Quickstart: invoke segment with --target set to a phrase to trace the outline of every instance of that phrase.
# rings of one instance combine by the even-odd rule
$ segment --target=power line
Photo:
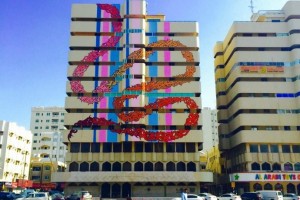
[[[249,7],[251,10],[252,15],[254,12],[254,5],[253,0],[250,0],[250,5]]]

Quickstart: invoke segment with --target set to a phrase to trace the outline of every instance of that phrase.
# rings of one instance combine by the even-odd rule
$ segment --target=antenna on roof
[[[254,12],[254,7],[253,0],[250,0],[250,4],[249,8],[250,8],[253,15]]]

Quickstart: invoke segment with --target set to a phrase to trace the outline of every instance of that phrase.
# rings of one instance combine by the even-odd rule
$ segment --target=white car
[[[297,194],[291,193],[287,193],[283,195],[283,200],[300,200],[300,196],[295,195]]]
[[[205,198],[205,200],[217,200],[218,199],[217,196],[213,195],[210,193],[201,193],[197,195]]]
[[[17,200],[49,200],[52,198],[48,196],[48,193],[44,192],[33,192],[35,193],[31,193],[26,196],[27,197],[21,198],[17,198]]]
[[[218,196],[218,200],[241,200],[241,197],[238,195],[231,193],[227,193],[225,194],[224,194],[219,197]]]
[[[205,198],[197,195],[195,194],[187,194],[187,196],[188,200],[205,200]],[[179,198],[174,198],[171,200],[181,200],[181,197],[177,197]]]

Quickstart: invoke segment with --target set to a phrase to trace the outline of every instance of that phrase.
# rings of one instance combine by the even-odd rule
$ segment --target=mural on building
[[[82,127],[90,127],[95,128],[103,126],[108,126],[111,131],[120,134],[125,134],[149,141],[161,141],[166,142],[175,140],[185,136],[190,132],[189,128],[181,130],[167,130],[161,131],[147,130],[143,125],[130,127],[125,124],[133,124],[148,115],[152,114],[154,110],[165,108],[176,103],[182,103],[186,105],[186,108],[190,110],[188,117],[186,118],[183,126],[197,126],[199,118],[198,107],[197,103],[191,98],[186,96],[180,96],[172,94],[163,98],[157,98],[154,102],[146,104],[142,109],[127,111],[128,105],[125,101],[137,99],[139,95],[144,95],[145,93],[161,89],[167,89],[188,83],[193,79],[187,79],[193,76],[196,71],[194,64],[189,64],[194,62],[194,58],[192,52],[184,50],[180,52],[182,56],[189,65],[185,67],[185,72],[174,76],[168,80],[156,80],[144,81],[126,88],[115,96],[112,105],[116,112],[114,113],[123,123],[102,117],[96,116],[90,116],[75,123],[69,133],[68,136],[69,141],[74,134]],[[149,58],[155,52],[155,48],[160,47],[164,48],[187,47],[179,41],[171,40],[167,38],[164,40],[159,40],[146,45],[146,47],[134,51],[128,55],[124,63],[112,73],[110,81],[101,81],[100,85],[95,87],[90,96],[79,96],[80,101],[90,104],[99,103],[106,97],[111,97],[112,89],[120,83],[120,77],[125,76],[128,69],[132,68],[136,60]],[[108,52],[107,47],[116,47],[122,36],[122,22],[118,20],[112,21],[112,29],[115,34],[102,43],[99,50],[94,50],[82,59],[80,64],[74,69],[73,76],[78,79],[70,81],[72,92],[79,94],[83,94],[87,93],[83,85],[80,80],[91,64],[101,57],[105,56]],[[119,10],[114,5],[104,4],[98,4],[99,8],[109,14],[111,18],[117,19],[121,18]]]

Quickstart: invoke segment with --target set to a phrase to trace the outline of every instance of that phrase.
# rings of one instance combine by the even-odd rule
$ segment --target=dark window
[[[78,171],[79,167],[78,163],[74,162],[72,162],[69,167],[69,172],[76,171]]]
[[[104,164],[103,162],[102,171],[111,171],[111,164],[109,162],[105,162]]]
[[[159,162],[158,162],[156,163],[155,164],[155,171],[164,171],[163,167],[163,163]]]
[[[121,143],[113,143],[113,152],[121,152],[122,151],[122,147]]]
[[[300,153],[300,145],[292,145],[293,154],[294,153]]]
[[[86,162],[84,162],[80,164],[80,171],[85,172],[85,171],[89,171],[89,164]]]
[[[153,163],[149,162],[148,161],[145,165],[145,171],[153,171]]]
[[[115,198],[120,198],[121,196],[121,186],[118,184],[113,184],[112,187],[112,197]]]
[[[90,143],[81,143],[81,152],[85,153],[90,152]]]
[[[153,152],[153,143],[152,142],[149,142],[145,143],[145,152]]]
[[[290,163],[288,162],[284,164],[284,171],[293,171],[293,165]]]
[[[265,162],[265,163],[262,164],[262,170],[268,170],[266,171],[271,170],[271,165],[270,164]]]
[[[284,126],[284,130],[290,130],[290,126]]]
[[[281,165],[277,163],[274,163],[272,166],[273,170],[281,170]]]
[[[186,143],[186,151],[187,153],[191,153],[196,151],[195,144],[196,143]]]
[[[91,152],[96,153],[100,152],[100,143],[92,143],[91,146]]]
[[[273,188],[271,184],[270,183],[266,183],[264,186],[264,190],[272,190]]]
[[[172,162],[168,162],[167,165],[167,171],[175,171],[175,163]]]
[[[99,163],[95,162],[94,162],[92,163],[91,163],[90,167],[90,171],[99,171]]]
[[[117,162],[113,163],[112,171],[121,171],[121,164],[122,163]]]
[[[282,152],[285,153],[290,153],[291,152],[290,149],[290,145],[282,145]]]
[[[78,153],[80,149],[80,143],[71,143],[71,145],[70,152],[73,153]]]
[[[184,153],[185,151],[185,143],[176,143],[176,152]]]
[[[166,151],[169,152],[175,152],[175,143],[166,143],[166,148],[167,146]]]
[[[270,149],[272,153],[278,153],[279,152],[278,145],[270,145]]]
[[[143,142],[136,142],[134,143],[135,147],[135,152],[143,152]]]
[[[250,144],[250,152],[253,153],[257,153],[258,151],[258,145]]]
[[[163,143],[154,143],[155,152],[163,152]]]
[[[123,163],[123,171],[131,171],[131,163],[127,162]]]
[[[110,143],[103,143],[103,151],[104,153],[108,153],[112,152],[112,144]]]
[[[196,164],[192,162],[189,162],[187,165],[187,171],[194,171],[195,173],[196,169]]]
[[[261,145],[260,146],[260,152],[263,153],[268,153],[268,145],[264,144],[263,144]]]
[[[251,170],[260,170],[260,166],[259,163],[254,162],[254,163],[251,164]]]
[[[138,162],[134,164],[134,171],[143,171],[143,164],[140,162]]]
[[[132,142],[124,142],[123,145],[123,152],[132,152]]]
[[[178,163],[177,164],[177,171],[186,171],[186,168],[185,163],[181,162],[180,162]]]
[[[300,171],[300,163],[299,162],[295,164],[294,167],[295,171]]]

